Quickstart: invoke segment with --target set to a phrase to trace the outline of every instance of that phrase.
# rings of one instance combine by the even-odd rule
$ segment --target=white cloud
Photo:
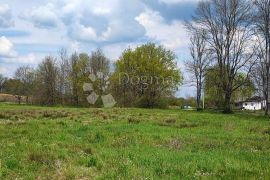
[[[35,26],[39,28],[43,28],[48,29],[56,27],[58,23],[58,17],[56,13],[56,8],[55,10],[54,4],[50,3],[46,4],[48,5],[38,7],[34,7],[31,11],[25,11],[22,15],[23,18],[28,20],[32,22],[34,25]]]
[[[34,65],[32,64],[37,64],[38,62],[37,56],[34,53],[30,53],[26,55],[18,55],[18,53],[14,50],[14,46],[12,42],[4,36],[0,37],[0,56],[2,63],[8,63],[10,66],[10,63],[15,65],[22,64],[29,64]],[[3,68],[2,71],[4,71]]]
[[[8,70],[7,71],[6,67],[1,66],[0,69],[0,74],[7,74]]]
[[[68,49],[72,52],[79,52],[81,48],[80,45],[80,43],[76,41],[74,43],[73,41]]]
[[[91,26],[87,27],[78,23],[77,24],[71,27],[71,33],[70,33],[72,37],[73,38],[77,40],[84,41],[96,41],[98,37],[97,36],[95,31]]]
[[[38,63],[38,59],[36,55],[33,53],[28,54],[23,56],[20,56],[15,59],[13,60],[15,60],[22,64],[32,64],[30,65],[36,64]]]
[[[175,50],[181,48],[186,47],[188,43],[188,40],[185,28],[182,22],[178,21],[174,21],[170,24],[167,24],[164,19],[158,12],[147,9],[147,10],[135,18],[146,30],[146,36],[159,42],[166,47],[172,50]]]
[[[8,4],[0,4],[0,27],[5,28],[9,28],[7,27],[13,26],[14,22],[12,20],[12,13],[10,8]]]
[[[9,58],[15,57],[17,53],[14,51],[13,47],[13,43],[8,39],[4,36],[3,36],[1,37],[0,38],[0,57]]]
[[[115,61],[119,58],[125,49],[130,48],[134,49],[136,47],[142,44],[138,43],[117,43],[115,44],[110,44],[106,46],[105,45],[102,49],[106,55],[110,60]]]
[[[170,4],[176,4],[180,3],[193,2],[198,2],[201,0],[160,0],[158,1],[163,3]]]
[[[112,1],[103,0],[95,1],[91,0],[77,1],[72,0],[67,3],[64,3],[61,14],[61,17],[66,25],[68,30],[69,34],[73,40],[81,41],[89,43],[109,43],[121,42],[135,39],[144,35],[144,28],[134,20],[134,17],[138,15],[138,13],[142,12],[144,8],[140,2],[132,0],[128,2],[124,0],[110,0]]]

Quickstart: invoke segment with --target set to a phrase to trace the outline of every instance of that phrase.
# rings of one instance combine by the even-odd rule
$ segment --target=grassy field
[[[270,179],[270,120],[252,113],[227,115],[211,112],[202,112],[175,110],[122,109],[118,108],[111,109],[65,108],[58,107],[50,108],[9,105],[0,104],[0,179],[122,179],[177,179],[181,178],[196,179],[221,178],[225,179],[242,178],[252,178],[256,179],[263,178]]]

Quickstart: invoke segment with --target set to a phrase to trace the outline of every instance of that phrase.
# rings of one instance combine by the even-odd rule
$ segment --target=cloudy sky
[[[165,47],[174,51],[178,57],[178,66],[181,67],[183,60],[189,59],[188,44],[189,39],[183,26],[183,20],[189,20],[197,5],[198,0],[41,0],[0,0],[0,73],[10,77],[18,66],[28,64],[34,67],[40,62],[45,55],[56,55],[60,48],[67,48],[69,52],[76,51],[90,52],[100,47],[112,61],[116,60],[124,49],[128,47],[134,47],[147,42],[153,42],[164,45]],[[182,96],[191,95],[189,88],[185,87],[179,92]]]

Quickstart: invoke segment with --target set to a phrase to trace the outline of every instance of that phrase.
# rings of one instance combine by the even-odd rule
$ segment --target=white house
[[[244,101],[243,101],[236,103],[236,107],[237,107],[243,110],[261,110],[265,108],[266,106],[266,100],[263,99],[263,98],[256,96],[255,97],[249,98]]]

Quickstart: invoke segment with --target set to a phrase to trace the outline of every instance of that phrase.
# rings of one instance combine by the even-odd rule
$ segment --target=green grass
[[[270,179],[270,122],[268,118],[251,113],[238,113],[227,115],[211,112],[203,112],[172,110],[123,109],[118,108],[110,109],[66,108],[59,107],[53,108],[22,106],[0,104],[0,179],[108,179],[207,179],[237,179],[241,178],[256,179],[263,178]]]

